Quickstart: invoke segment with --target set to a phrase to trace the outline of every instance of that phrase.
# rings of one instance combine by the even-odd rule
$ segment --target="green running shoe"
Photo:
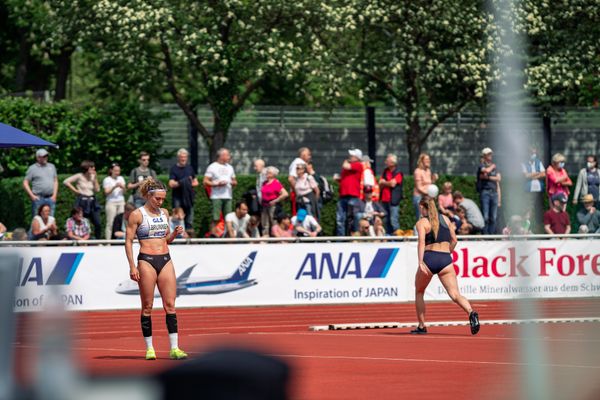
[[[156,356],[155,350],[152,348],[148,348],[146,352],[146,357],[145,355],[146,360],[156,360],[157,357]]]
[[[176,348],[170,350],[170,358],[176,360],[185,359],[189,356],[185,352],[178,348]]]

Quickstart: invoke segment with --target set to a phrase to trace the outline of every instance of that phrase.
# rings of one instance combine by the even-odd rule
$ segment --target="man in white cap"
[[[485,223],[483,234],[496,234],[496,225],[498,208],[501,206],[501,197],[500,186],[501,176],[492,160],[493,152],[491,148],[487,147],[481,151],[481,163],[478,168],[477,173],[477,190],[480,195],[481,207]]]
[[[344,236],[349,234],[350,229],[346,229],[351,225],[347,223],[348,217],[353,217],[354,210],[360,205],[361,184],[361,180],[364,167],[362,161],[363,155],[361,149],[352,149],[348,151],[349,157],[342,163],[342,174],[335,180],[339,180],[339,199],[337,204],[336,221],[336,234],[339,236]]]
[[[58,191],[58,184],[56,168],[53,164],[48,162],[48,158],[49,154],[47,150],[43,149],[38,149],[36,153],[36,163],[30,166],[27,170],[23,185],[24,189],[32,202],[32,217],[36,215],[40,206],[47,203],[51,209],[51,215],[54,216],[55,207]]]

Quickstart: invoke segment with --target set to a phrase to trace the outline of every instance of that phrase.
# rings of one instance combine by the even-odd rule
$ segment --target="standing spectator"
[[[481,151],[482,161],[477,170],[477,189],[480,195],[481,206],[485,223],[483,234],[497,234],[496,225],[498,208],[500,203],[500,196],[499,185],[501,180],[501,176],[492,160],[493,156],[493,152],[491,148],[487,147]]]
[[[573,200],[573,204],[577,204],[579,200],[582,200],[586,195],[590,194],[592,197],[597,209],[600,205],[600,176],[598,168],[597,158],[593,155],[588,155],[587,160],[586,167],[580,170],[577,180]]]
[[[157,176],[155,171],[149,167],[150,161],[150,156],[148,152],[143,151],[140,152],[138,162],[139,166],[131,170],[129,181],[127,185],[127,189],[131,190],[135,189],[133,196],[133,203],[136,209],[142,207],[146,201],[139,191],[140,184],[147,178],[150,177],[157,180]]]
[[[306,209],[299,209],[296,216],[292,217],[291,222],[293,229],[293,233],[295,236],[306,237],[316,237],[322,230],[322,228],[314,217],[307,213]]]
[[[336,217],[336,234],[339,236],[345,236],[349,233],[353,224],[348,223],[354,219],[353,211],[358,207],[360,199],[360,189],[362,173],[364,168],[361,160],[363,155],[361,149],[352,149],[348,151],[350,157],[342,163],[342,171],[341,176],[335,177],[339,182],[339,199],[337,204]]]
[[[293,236],[291,228],[291,223],[290,216],[286,213],[281,213],[276,216],[277,223],[271,228],[271,235],[274,237],[291,237]]]
[[[173,208],[181,207],[185,213],[185,230],[189,231],[193,230],[194,209],[195,189],[199,184],[193,169],[188,163],[189,153],[186,149],[180,148],[177,153],[177,163],[170,168],[168,185],[172,190],[172,200]]]
[[[32,202],[31,214],[35,216],[41,204],[48,204],[51,209],[51,214],[53,217],[54,213],[58,190],[58,183],[56,169],[54,165],[48,162],[49,153],[44,149],[40,149],[36,151],[36,163],[31,165],[27,170],[23,185],[25,191]]]
[[[551,199],[551,209],[545,212],[544,217],[544,229],[547,234],[569,234],[571,230],[571,226],[569,216],[565,210],[568,199],[566,193],[560,192],[553,195]]]
[[[210,196],[212,208],[212,224],[215,225],[220,219],[222,214],[224,216],[232,212],[232,207],[233,187],[238,184],[233,167],[229,163],[231,159],[229,150],[223,147],[217,151],[217,160],[209,165],[205,173],[203,184],[211,188]]]
[[[0,221],[0,240],[3,240],[5,235],[7,231],[7,230],[6,226],[2,223]]]
[[[251,216],[256,216],[260,221],[261,209],[261,189],[262,185],[266,180],[266,171],[265,164],[264,160],[260,159],[255,159],[253,163],[254,169],[256,173],[256,183],[254,188],[248,190],[242,194],[242,198],[246,203],[248,207],[248,214]]]
[[[296,166],[300,163],[306,164],[311,161],[312,155],[311,150],[307,147],[301,147],[298,151],[298,157],[293,160],[289,167],[288,172],[288,181],[290,185],[290,191],[291,195],[290,200],[292,204],[292,214],[296,214],[296,205],[295,190],[294,190],[297,177],[297,171]]]
[[[474,201],[470,199],[464,197],[460,191],[455,191],[453,194],[454,201],[457,207],[460,206],[465,210],[465,216],[468,224],[472,226],[470,233],[476,234],[482,232],[485,226],[485,222],[482,214],[480,210]]]
[[[111,239],[125,239],[126,233],[126,229],[129,217],[136,208],[133,203],[126,203],[124,207],[123,213],[117,215],[113,221],[112,230],[112,234]]]
[[[400,203],[403,197],[403,176],[398,167],[397,156],[393,154],[388,154],[385,161],[386,168],[383,172],[379,181],[381,191],[380,196],[382,205],[384,209],[387,218],[385,219],[386,233],[393,234],[400,228],[399,223],[399,213]]]
[[[119,214],[124,212],[125,198],[124,196],[126,184],[124,179],[121,175],[121,169],[118,163],[112,163],[109,169],[109,175],[103,179],[103,189],[106,196],[105,213],[106,211],[106,225],[105,229],[106,239],[109,240],[112,238],[112,229],[114,218]]]
[[[315,215],[316,219],[319,220],[321,219],[321,211],[323,207],[324,203],[331,201],[333,198],[333,192],[329,183],[325,177],[317,173],[311,160],[306,164],[307,168],[307,173],[313,177],[318,184],[319,192],[319,196],[317,200],[317,211]]]
[[[259,205],[262,201],[261,194],[261,189],[263,184],[266,180],[266,174],[265,161],[261,159],[256,159],[253,164],[254,166],[254,170],[257,174],[255,187]]]
[[[579,233],[600,233],[600,212],[595,206],[595,200],[591,194],[586,194],[582,200],[583,206],[577,213],[577,218],[580,225]]]
[[[281,202],[289,196],[287,192],[277,178],[279,171],[276,167],[270,166],[266,168],[266,175],[267,179],[263,184],[261,190],[262,204],[261,223],[263,231],[263,236],[269,236],[271,229],[274,225],[274,219],[281,207]]]
[[[226,227],[227,237],[232,238],[248,238],[247,227],[250,221],[250,215],[248,215],[248,208],[245,202],[238,201],[235,206],[235,211],[229,213],[225,215],[225,221]]]
[[[71,176],[62,182],[77,196],[74,208],[81,208],[84,217],[90,219],[94,226],[94,233],[95,239],[101,239],[101,233],[100,205],[95,195],[101,189],[98,181],[94,162],[85,159],[81,164],[81,172]]]
[[[428,187],[437,181],[438,175],[431,172],[431,160],[428,154],[423,153],[419,155],[417,162],[417,167],[414,171],[413,207],[414,207],[416,217],[418,221],[420,217],[419,203],[422,197],[428,194]]]
[[[296,210],[306,209],[309,215],[315,216],[317,209],[317,200],[320,194],[318,185],[313,176],[308,174],[305,163],[296,163],[296,176],[294,188],[296,199]]]
[[[371,194],[372,200],[376,202],[379,201],[380,193],[380,188],[371,165],[373,161],[368,155],[363,155],[362,159],[363,165],[363,171],[361,179],[361,200],[365,200],[364,191],[367,187],[371,189]]]
[[[568,198],[570,192],[570,188],[573,184],[565,168],[565,157],[561,153],[557,153],[552,157],[551,164],[546,171],[547,193],[551,203],[552,203],[552,197],[556,194],[563,193]]]
[[[51,207],[47,204],[41,204],[36,214],[32,221],[29,237],[30,240],[49,240],[58,238],[58,230],[55,219],[54,217],[50,215],[51,211]]]
[[[532,223],[532,232],[537,233],[541,233],[543,226],[543,220],[544,200],[543,198],[545,191],[544,183],[545,185],[546,170],[539,157],[535,147],[531,147],[529,160],[525,163],[521,164],[526,181],[526,185],[525,190],[529,197],[525,200],[528,206],[526,207],[530,212]]]
[[[296,168],[297,164],[306,164],[311,161],[312,155],[311,150],[307,147],[301,147],[298,151],[298,157],[293,160],[289,167],[288,174],[288,180],[292,189],[293,189],[295,185],[295,181],[297,177],[297,170]]]
[[[71,210],[71,216],[66,222],[65,227],[68,238],[72,240],[87,240],[90,238],[90,234],[91,230],[89,221],[84,217],[83,211],[80,207],[76,207]]]

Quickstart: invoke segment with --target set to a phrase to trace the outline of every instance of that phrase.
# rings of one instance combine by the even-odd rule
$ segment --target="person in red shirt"
[[[571,226],[569,216],[565,210],[567,201],[568,201],[566,194],[562,193],[558,193],[552,196],[552,208],[544,213],[543,221],[544,225],[544,229],[547,234],[569,234],[571,230]]]
[[[341,176],[334,177],[339,183],[339,199],[337,204],[336,221],[336,234],[339,236],[344,236],[350,233],[351,222],[355,209],[359,206],[360,202],[361,186],[361,179],[364,167],[361,161],[363,155],[361,149],[352,149],[348,151],[349,155],[348,159],[343,162]]]
[[[385,211],[387,217],[385,221],[386,234],[394,234],[399,228],[399,206],[400,202],[403,197],[403,175],[397,167],[397,156],[393,154],[388,154],[385,161],[386,168],[383,172],[379,181],[380,191],[380,197],[381,203]]]

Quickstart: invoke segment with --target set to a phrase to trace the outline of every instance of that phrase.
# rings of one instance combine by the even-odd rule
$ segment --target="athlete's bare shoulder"
[[[142,219],[142,214],[140,210],[138,209],[134,209],[136,210],[132,211],[128,219],[128,222],[137,224],[141,223]]]

